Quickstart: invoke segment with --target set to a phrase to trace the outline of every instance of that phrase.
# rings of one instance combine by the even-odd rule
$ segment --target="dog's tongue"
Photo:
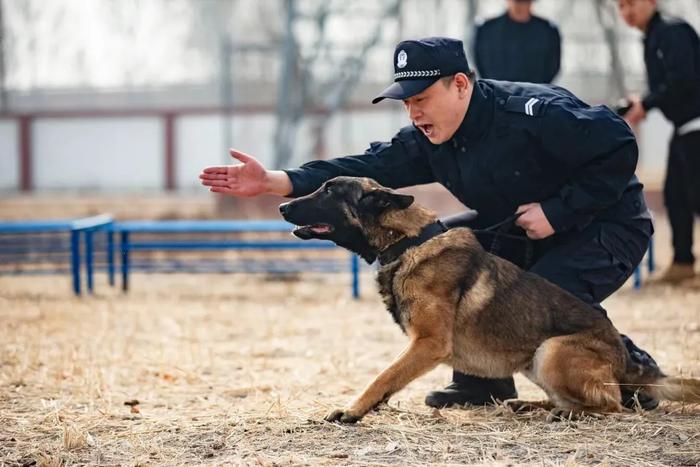
[[[311,224],[313,225],[298,226],[293,232],[302,238],[310,233],[319,234],[326,234],[331,232],[332,230],[331,226],[326,224]]]
[[[318,225],[313,225],[309,226],[309,229],[315,233],[328,233],[331,231],[330,226],[329,226],[325,224],[316,224]]]

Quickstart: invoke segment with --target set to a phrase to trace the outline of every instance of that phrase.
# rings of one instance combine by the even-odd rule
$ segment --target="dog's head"
[[[417,234],[422,226],[434,220],[434,215],[430,215],[425,209],[413,205],[413,196],[397,193],[368,178],[337,177],[326,182],[315,192],[287,203],[280,205],[280,211],[286,220],[298,226],[292,233],[302,239],[324,239],[329,240],[360,255],[369,263],[373,262],[382,249],[406,236]]]

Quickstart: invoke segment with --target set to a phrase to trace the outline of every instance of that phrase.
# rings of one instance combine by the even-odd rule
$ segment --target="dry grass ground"
[[[425,393],[449,382],[451,371],[443,366],[418,380],[356,426],[343,426],[321,422],[329,409],[344,405],[404,347],[405,339],[377,297],[369,274],[363,277],[364,298],[354,302],[350,297],[347,275],[304,275],[289,281],[272,281],[260,276],[228,275],[134,275],[128,296],[111,289],[100,276],[95,297],[73,298],[67,277],[0,277],[0,465],[387,465],[535,464],[540,465],[700,465],[700,406],[664,403],[660,410],[572,422],[546,423],[544,411],[518,416],[501,407],[432,411],[422,403]],[[668,373],[700,376],[700,292],[648,286],[638,293],[627,286],[604,304],[619,328],[652,353]],[[542,394],[528,381],[516,379],[521,396],[535,398]],[[667,233],[660,224],[660,258],[669,257],[663,247]]]

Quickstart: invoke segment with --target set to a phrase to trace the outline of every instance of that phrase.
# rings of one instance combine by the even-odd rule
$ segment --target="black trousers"
[[[664,187],[664,200],[671,228],[675,263],[693,264],[695,259],[692,252],[693,242],[693,231],[694,213],[700,213],[700,130],[681,136],[675,134],[670,143],[667,171]]]
[[[623,285],[641,261],[648,247],[653,228],[651,221],[647,219],[635,219],[622,222],[595,220],[581,231],[575,230],[540,240],[531,242],[532,253],[526,253],[526,240],[498,239],[498,250],[493,253],[516,264],[521,267],[535,273],[573,294],[585,302],[601,310],[600,303]],[[488,251],[492,248],[494,233],[476,233],[481,244]]]

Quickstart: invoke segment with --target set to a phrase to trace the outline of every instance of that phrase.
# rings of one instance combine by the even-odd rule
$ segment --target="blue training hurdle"
[[[115,250],[114,233],[119,236],[119,248],[121,263],[122,289],[128,292],[129,276],[131,269],[131,251],[143,250],[218,250],[227,249],[250,250],[312,250],[338,248],[330,241],[273,240],[263,239],[218,240],[204,239],[156,240],[132,240],[132,234],[141,233],[155,234],[240,233],[263,233],[268,232],[289,233],[295,226],[283,221],[212,220],[130,221],[115,222],[110,215],[101,215],[78,219],[20,221],[0,221],[0,260],[8,263],[7,256],[13,258],[10,262],[27,253],[47,253],[68,250],[62,242],[43,247],[32,246],[32,240],[28,235],[50,233],[69,233],[70,268],[73,289],[76,295],[81,294],[81,239],[84,238],[85,263],[88,291],[92,293],[94,285],[94,234],[101,231],[106,234],[106,264],[110,285],[115,285]],[[352,294],[356,299],[359,295],[359,258],[355,255],[351,255],[350,268],[352,276]],[[650,274],[655,268],[653,238],[646,254],[646,264]],[[634,270],[634,288],[639,289],[642,284],[642,265]],[[12,243],[6,240],[6,235],[22,235],[23,243]]]
[[[200,234],[223,233],[290,233],[294,226],[284,221],[222,220],[167,220],[163,221],[123,221],[115,222],[105,227],[107,234],[107,268],[110,286],[115,284],[114,234],[119,235],[118,248],[120,253],[121,263],[122,290],[126,292],[129,288],[129,276],[132,268],[131,259],[131,251],[181,250],[221,250],[225,249],[246,250],[317,250],[338,249],[336,245],[329,241],[311,240],[247,239],[225,240],[203,239],[133,240],[133,234]],[[359,298],[359,260],[356,255],[350,254],[350,269],[352,276],[352,296]],[[86,254],[88,282],[88,288],[92,292],[93,256],[87,252],[93,252],[92,231],[86,235]]]
[[[647,270],[650,275],[655,269],[654,248],[654,240],[652,235],[649,241],[648,249],[646,253]],[[635,289],[640,289],[642,284],[642,266],[641,264],[636,267],[634,272],[633,283]],[[644,261],[642,259],[642,264]]]
[[[113,222],[111,215],[103,214],[91,217],[75,219],[45,220],[19,221],[0,221],[0,234],[21,236],[32,234],[59,233],[70,233],[70,257],[72,285],[75,295],[80,295],[81,289],[80,265],[81,261],[81,235],[91,235],[94,231],[103,229]],[[19,248],[15,247],[2,252],[21,254],[31,250],[28,248]],[[45,253],[60,250],[60,244],[44,251]],[[88,286],[93,286],[89,281]],[[86,255],[92,252],[86,251]]]

